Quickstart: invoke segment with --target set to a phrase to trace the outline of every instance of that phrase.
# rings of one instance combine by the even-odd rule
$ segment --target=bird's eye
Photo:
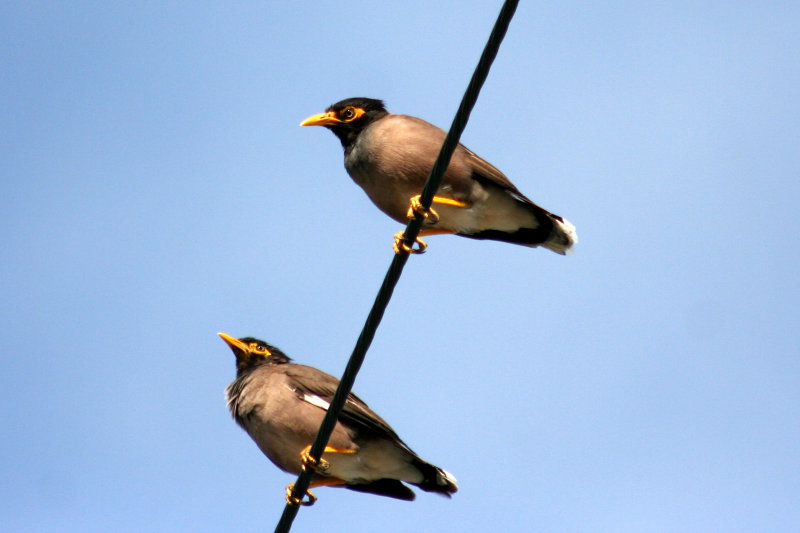
[[[260,344],[256,347],[257,351],[263,352],[268,350],[266,348],[264,345],[260,345]]]
[[[353,118],[354,118],[355,114],[354,108],[350,107],[346,107],[342,112],[342,116],[345,120],[349,120]]]

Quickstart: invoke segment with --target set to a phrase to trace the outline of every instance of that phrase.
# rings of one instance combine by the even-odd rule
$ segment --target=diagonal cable
[[[518,0],[505,0],[497,20],[467,88],[442,147],[420,196],[420,203],[425,210],[429,209],[467,122],[518,4]],[[311,457],[318,460],[321,456],[333,430],[369,348],[409,256],[409,253],[396,253],[392,261],[349,360],[339,385],[331,401],[310,451]],[[274,533],[288,533],[300,507],[287,503]],[[410,247],[416,240],[424,219],[419,213],[409,222],[404,233],[404,243]],[[302,471],[294,484],[293,496],[300,498],[306,494],[313,474],[309,471]]]

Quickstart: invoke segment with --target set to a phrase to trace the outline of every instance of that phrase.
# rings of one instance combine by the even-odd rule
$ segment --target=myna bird
[[[234,419],[250,435],[262,452],[277,466],[288,473],[299,474],[305,465],[314,471],[310,487],[333,486],[405,500],[413,500],[416,494],[402,482],[410,483],[425,491],[438,493],[448,497],[457,490],[456,479],[444,470],[422,460],[405,444],[390,426],[353,393],[349,395],[320,461],[315,463],[308,453],[339,382],[336,378],[315,368],[293,363],[282,351],[259,339],[248,337],[237,339],[223,333],[218,335],[229,345],[236,357],[237,377],[226,389],[227,403]],[[292,504],[312,504],[317,498],[309,492],[310,501],[301,501],[292,495],[293,484],[286,487],[287,501]]]
[[[381,100],[358,97],[346,99],[332,105],[323,113],[311,116],[301,122],[301,126],[319,125],[330,129],[340,140],[344,149],[344,165],[350,176],[366,193],[376,206],[393,219],[405,224],[417,211],[426,218],[419,236],[451,233],[475,239],[489,239],[533,247],[542,246],[563,255],[577,242],[575,227],[565,219],[538,206],[521,193],[502,172],[461,144],[456,149],[429,212],[425,213],[419,202],[419,196],[447,134],[438,127],[416,117],[388,113]],[[411,251],[402,245],[399,234],[395,236],[396,246]]]

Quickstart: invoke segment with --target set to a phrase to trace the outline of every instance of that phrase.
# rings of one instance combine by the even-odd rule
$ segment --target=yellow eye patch
[[[346,123],[356,120],[365,114],[365,110],[362,108],[352,106],[348,106],[339,112],[340,121]]]
[[[265,347],[255,342],[248,343],[248,347],[251,353],[267,356],[271,356],[271,352]]]

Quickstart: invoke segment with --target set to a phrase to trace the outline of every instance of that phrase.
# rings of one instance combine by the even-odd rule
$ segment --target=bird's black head
[[[345,150],[354,142],[358,135],[366,126],[388,114],[382,101],[380,100],[362,97],[355,97],[343,100],[332,105],[323,113],[311,116],[301,122],[301,126],[317,125],[327,127],[339,138]]]
[[[281,350],[259,339],[252,337],[246,337],[238,339],[224,333],[217,334],[228,344],[236,357],[237,376],[260,365],[269,364],[285,364],[292,360],[281,351]]]

